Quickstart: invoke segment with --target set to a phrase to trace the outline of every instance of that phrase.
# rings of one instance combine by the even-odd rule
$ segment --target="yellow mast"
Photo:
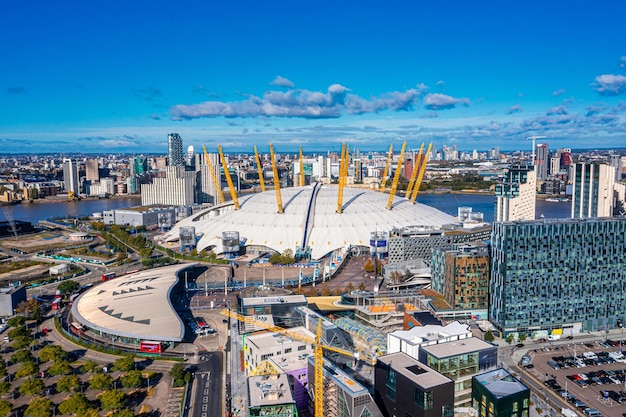
[[[278,177],[278,171],[276,163],[273,146],[270,142],[270,154],[274,180],[274,185],[276,194],[276,198],[278,207],[278,213],[283,213],[283,207],[281,194],[280,189],[280,181]]]
[[[255,157],[259,179],[261,190],[263,192],[265,192],[265,187],[263,175],[263,170],[261,166],[260,161],[259,155],[256,146],[254,146]]]
[[[340,162],[339,170],[338,189],[337,209],[336,213],[342,214],[343,198],[344,178],[344,174],[346,162],[346,157],[347,151],[345,143],[342,143],[341,157]]]
[[[302,147],[300,147],[300,155],[299,153],[300,158],[299,165],[300,173],[299,178],[300,176],[300,186],[302,187],[306,186],[305,185],[304,166],[303,159]]]
[[[386,209],[391,210],[392,209],[393,201],[397,187],[400,178],[406,144],[406,140],[402,146],[397,168],[395,173],[393,182],[391,188],[387,206]]]
[[[428,147],[426,152],[421,161],[420,167],[420,171],[410,200],[411,204],[414,204],[418,194],[428,161],[430,154],[432,146],[432,141]]]
[[[385,188],[390,165],[393,152],[393,145],[390,145],[388,153],[388,156],[383,174],[381,186],[380,191],[384,191]]]
[[[240,209],[237,196],[236,191],[233,185],[232,179],[231,179],[227,164],[222,151],[221,145],[218,145],[218,149],[224,173],[230,192],[236,210]]]
[[[205,146],[202,145],[205,157],[205,162],[208,167],[213,182],[218,194],[218,198],[219,204],[225,203],[225,199],[221,187],[221,185],[212,166],[210,158]]]
[[[409,184],[408,185],[405,196],[407,199],[410,198],[413,187],[417,176],[417,172],[419,171],[419,167],[417,159],[421,160],[421,156],[423,151],[424,145],[424,143],[422,143],[418,154],[418,158],[414,158],[413,164],[413,168]]]

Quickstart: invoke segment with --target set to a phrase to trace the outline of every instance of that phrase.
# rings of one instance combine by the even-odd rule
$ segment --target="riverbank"
[[[76,203],[93,201],[108,200],[121,200],[134,199],[141,200],[141,194],[134,194],[132,195],[116,195],[104,198],[96,197],[83,197],[79,199],[74,200],[70,200],[66,197],[50,197],[42,199],[29,200],[25,200],[21,201],[21,204],[46,204],[69,203]]]

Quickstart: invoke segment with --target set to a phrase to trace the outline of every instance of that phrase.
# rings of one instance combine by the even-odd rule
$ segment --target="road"
[[[190,417],[223,417],[223,394],[224,390],[223,383],[223,352],[207,352],[199,354],[199,363],[194,366],[194,379],[191,393],[188,398],[188,404],[191,404],[187,415]]]

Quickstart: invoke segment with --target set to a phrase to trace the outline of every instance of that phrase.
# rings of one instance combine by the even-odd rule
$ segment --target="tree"
[[[39,354],[39,358],[40,362],[47,362],[53,360],[62,360],[66,358],[67,354],[60,346],[56,345],[46,345],[40,350]]]
[[[86,372],[94,374],[101,373],[102,369],[100,365],[96,362],[92,360],[88,360],[82,365],[81,370],[82,372]]]
[[[507,336],[506,339],[505,339],[508,344],[511,344],[513,341],[514,340],[513,335],[512,336],[511,334]]]
[[[22,314],[31,319],[39,321],[42,317],[39,302],[33,298],[29,298],[29,299],[18,304],[15,311],[19,314]]]
[[[1,378],[5,377],[7,373],[7,369],[4,362],[0,362],[0,378]]]
[[[54,376],[63,375],[67,375],[71,373],[72,372],[72,368],[70,364],[65,360],[57,360],[53,365],[49,367],[48,371],[50,375]]]
[[[66,296],[71,294],[75,292],[80,288],[80,284],[75,281],[71,280],[64,280],[57,286],[57,290],[59,290],[60,291],[62,295]]]
[[[368,259],[368,260],[364,266],[364,270],[369,273],[373,272],[374,270],[374,264],[372,260],[370,259]]]
[[[485,333],[484,338],[484,340],[488,342],[492,342],[496,339],[495,338],[492,331],[490,330],[489,330]]]
[[[352,282],[349,282],[344,291],[347,293],[351,292],[355,290],[355,288]]]
[[[90,379],[89,384],[90,389],[101,391],[111,390],[113,387],[113,379],[111,376],[103,374],[96,374]]]
[[[175,380],[179,379],[183,379],[185,374],[184,365],[180,363],[175,363],[172,367],[170,371],[170,376]]]
[[[37,364],[35,362],[31,361],[32,362],[25,362],[21,364],[15,375],[16,378],[21,378],[38,374],[39,372],[39,368]]]
[[[78,412],[75,417],[99,417],[99,414],[97,409],[89,408],[89,409],[82,411]]]
[[[361,282],[358,287],[358,288],[360,291],[364,291],[366,288],[366,284],[363,282]]]
[[[47,398],[34,398],[28,406],[24,412],[24,416],[31,417],[49,417],[52,415],[55,405]]]
[[[323,284],[322,286],[321,295],[324,296],[329,296],[331,295],[331,291],[327,284]]]
[[[33,188],[29,189],[29,199],[31,200],[35,200],[39,198],[39,190],[36,188]]]
[[[5,400],[0,400],[0,416],[4,416],[8,415],[11,411],[13,407],[12,408],[12,404]]]
[[[124,356],[117,359],[115,361],[112,369],[116,371],[120,371],[125,372],[131,370],[135,368],[135,364],[134,359],[132,355],[124,355]]]
[[[34,338],[29,334],[27,335],[20,335],[14,338],[13,345],[14,349],[24,349],[29,347],[30,345],[34,340]]]
[[[16,327],[11,329],[7,334],[8,335],[10,339],[14,340],[22,336],[31,336],[31,335],[30,331],[23,326],[19,326],[21,327]]]
[[[59,404],[59,411],[63,414],[76,414],[80,412],[88,410],[90,407],[90,403],[86,396],[82,393],[74,393],[71,397]]]
[[[76,375],[67,375],[60,377],[56,384],[56,389],[60,392],[70,393],[76,391],[80,389],[80,385],[81,383],[79,377]]]
[[[20,394],[24,396],[41,394],[45,390],[45,386],[41,379],[37,378],[31,379],[26,379],[20,386],[18,390]]]
[[[122,386],[125,388],[139,388],[142,384],[143,379],[142,376],[141,371],[137,370],[131,370],[126,373],[126,375],[121,378]]]
[[[105,410],[117,410],[124,407],[126,403],[126,395],[123,391],[117,390],[108,390],[103,393],[100,397],[101,408]]]
[[[123,409],[122,409],[112,413],[110,416],[111,417],[133,417],[134,415],[133,411],[125,408]]]
[[[523,333],[519,335],[519,341],[521,342],[525,341],[527,337],[526,334]]]
[[[11,383],[10,383],[7,381],[2,381],[4,382],[0,382],[0,394],[7,394],[11,389]]]
[[[34,361],[34,357],[33,356],[29,350],[19,350],[14,354],[13,354],[11,358],[11,362],[16,363],[21,363],[25,362]]]
[[[7,321],[7,325],[10,327],[19,328],[17,327],[22,327],[24,326],[26,322],[26,318],[22,316],[14,316]]]

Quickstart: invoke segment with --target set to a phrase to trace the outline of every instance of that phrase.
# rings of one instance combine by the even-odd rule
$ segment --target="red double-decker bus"
[[[162,343],[158,341],[141,341],[140,344],[140,351],[146,353],[151,353],[158,354],[162,353]]]
[[[107,281],[116,277],[116,273],[114,272],[108,272],[110,273],[106,273],[102,274],[102,281]]]
[[[73,322],[70,324],[71,328],[72,332],[73,332],[78,335],[80,335],[84,333],[85,331],[84,327],[80,324],[76,322]]]

